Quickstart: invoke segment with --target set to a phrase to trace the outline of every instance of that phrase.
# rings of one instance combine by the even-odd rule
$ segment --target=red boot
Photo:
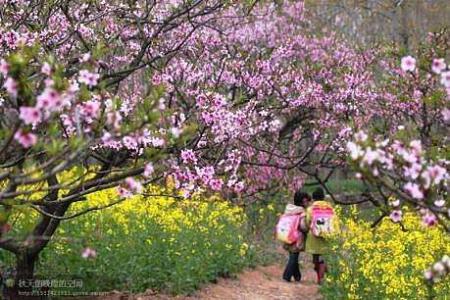
[[[323,262],[318,264],[318,269],[317,274],[318,280],[318,284],[322,284],[323,282],[324,277],[326,272],[327,272],[327,265]]]
[[[314,270],[316,271],[317,279],[318,284],[320,284],[321,277],[320,276],[320,271],[319,273],[321,263],[314,263]]]

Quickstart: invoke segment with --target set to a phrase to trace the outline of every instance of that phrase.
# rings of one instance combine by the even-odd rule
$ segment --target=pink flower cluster
[[[144,189],[142,184],[138,181],[132,177],[129,177],[124,180],[123,184],[118,187],[117,188],[117,192],[120,197],[124,198],[128,198],[135,194],[138,194],[142,193]]]
[[[440,75],[440,82],[446,90],[449,98],[450,98],[450,70],[447,70],[447,65],[443,58],[433,58],[431,65],[431,69],[433,73]],[[401,59],[401,67],[402,71],[407,72],[413,72],[416,68],[416,59],[411,56],[406,56]]]
[[[429,197],[433,197],[441,195],[445,190],[444,186],[448,184],[450,178],[449,172],[445,167],[450,165],[448,161],[442,160],[435,162],[431,161],[426,158],[426,154],[420,141],[416,140],[411,141],[407,146],[397,140],[392,142],[386,141],[375,143],[367,138],[365,133],[359,132],[355,138],[355,142],[347,142],[347,149],[351,159],[358,163],[358,168],[364,175],[367,180],[372,180],[376,185],[378,177],[387,178],[395,178],[395,185],[400,188],[399,192],[404,191],[407,196],[405,200],[410,201],[423,207],[425,201],[430,201]],[[436,211],[447,213],[444,200],[436,200],[434,210],[421,210],[421,212],[424,224],[431,226],[437,222]],[[402,213],[400,209],[400,202],[395,202],[393,205],[395,209],[391,212],[390,217],[394,222],[399,222],[402,218]],[[374,150],[371,145],[375,145]]]
[[[97,257],[97,253],[95,249],[88,247],[87,247],[83,249],[82,254],[81,253],[82,258],[87,259],[92,259]]]
[[[15,133],[14,138],[18,143],[19,143],[25,148],[29,148],[36,144],[38,139],[36,135],[30,132],[25,132],[20,129]]]
[[[213,191],[222,191],[226,185],[226,187],[233,190],[238,193],[242,192],[244,186],[244,182],[238,180],[238,178],[235,172],[237,167],[234,167],[229,165],[224,167],[224,162],[220,163],[216,168],[211,165],[200,166],[196,158],[194,151],[190,150],[185,150],[182,154],[182,160],[184,165],[174,167],[173,175],[176,183],[176,187],[184,191],[184,197],[190,197],[195,192],[202,191],[202,187],[210,189]],[[226,173],[232,173],[225,185],[224,179],[216,175],[216,170],[222,169]],[[190,165],[194,166],[191,169]],[[228,162],[232,163],[229,159]]]
[[[432,283],[436,283],[442,280],[446,275],[450,274],[450,258],[448,255],[444,255],[440,260],[436,262],[433,266],[425,271],[424,272],[424,276],[425,280]]]
[[[89,72],[88,70],[84,69],[79,72],[78,82],[85,84],[89,87],[93,87],[97,85],[100,78],[100,75],[96,73]]]

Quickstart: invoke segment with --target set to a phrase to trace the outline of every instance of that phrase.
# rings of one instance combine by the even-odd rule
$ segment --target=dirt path
[[[280,265],[272,265],[264,267],[258,267],[254,269],[245,271],[234,279],[219,279],[216,284],[210,284],[191,296],[178,296],[174,297],[162,295],[158,295],[150,291],[142,294],[132,295],[128,295],[120,293],[89,299],[102,300],[147,300],[151,299],[160,300],[186,300],[203,299],[244,300],[271,300],[276,299],[285,300],[294,299],[298,300],[305,299],[309,300],[322,299],[318,291],[318,287],[315,283],[315,274],[311,267],[302,271],[302,279],[301,283],[288,283],[281,280],[281,275],[284,268]]]

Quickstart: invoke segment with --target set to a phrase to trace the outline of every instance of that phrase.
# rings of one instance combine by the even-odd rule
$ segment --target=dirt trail
[[[128,295],[122,293],[112,294],[103,297],[89,298],[91,300],[148,300],[152,299],[159,300],[183,300],[206,299],[237,300],[268,300],[277,299],[284,300],[295,299],[297,300],[302,299],[309,300],[322,299],[318,291],[318,287],[315,282],[315,273],[311,268],[307,268],[302,271],[302,281],[299,283],[291,283],[285,282],[280,278],[284,267],[280,265],[272,265],[270,266],[260,267],[242,272],[236,279],[226,278],[228,279],[220,278],[216,284],[210,284],[205,287],[191,296],[168,296],[155,294],[150,291],[142,294]]]

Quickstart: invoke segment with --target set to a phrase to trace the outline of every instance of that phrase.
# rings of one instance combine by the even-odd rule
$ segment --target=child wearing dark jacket
[[[283,275],[283,279],[288,282],[290,282],[292,277],[294,277],[294,280],[298,282],[301,280],[301,274],[299,266],[299,254],[303,249],[303,245],[293,244],[291,245],[285,244],[284,247],[289,253],[289,258],[285,269]],[[285,209],[284,214],[299,214],[305,216],[307,206],[311,199],[308,194],[300,191],[297,191],[294,196],[294,204],[287,204]],[[303,232],[305,230],[299,227],[298,230]],[[301,224],[305,222],[300,222]]]

